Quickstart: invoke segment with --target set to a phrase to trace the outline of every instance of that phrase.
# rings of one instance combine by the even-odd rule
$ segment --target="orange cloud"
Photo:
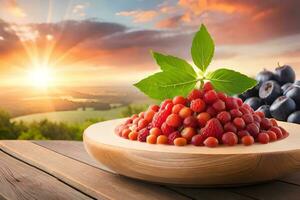
[[[16,1],[17,0],[4,0],[4,4],[6,7],[6,8],[12,15],[16,17],[23,18],[27,16],[27,15],[24,10],[20,7]]]
[[[133,11],[124,11],[116,13],[116,15],[121,16],[132,17],[134,22],[137,23],[149,22],[150,21],[154,19],[158,15],[157,11],[151,10],[137,10]]]

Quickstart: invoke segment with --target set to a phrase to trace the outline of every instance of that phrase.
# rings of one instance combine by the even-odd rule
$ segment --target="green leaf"
[[[223,68],[222,68],[208,74],[206,78],[211,81],[212,84],[216,90],[224,92],[228,94],[229,95],[239,94],[253,87],[257,84],[257,81],[245,75],[235,71]]]
[[[162,71],[173,70],[179,70],[183,72],[183,73],[187,73],[194,77],[197,77],[196,73],[191,65],[186,61],[180,58],[169,55],[164,55],[160,53],[156,52],[153,52],[153,57],[156,61],[157,63],[160,67]]]
[[[214,43],[212,39],[205,26],[202,24],[199,31],[195,34],[192,45],[191,49],[191,53],[193,61],[198,68],[203,72],[205,72],[207,68],[211,61],[214,54]]]
[[[172,98],[175,96],[180,95],[185,96],[194,88],[196,83],[198,80],[194,77],[188,73],[180,73],[180,71],[172,70],[166,70],[168,71],[159,72],[152,75],[142,80],[135,84],[134,85],[147,95],[152,98],[162,100],[168,98]]]

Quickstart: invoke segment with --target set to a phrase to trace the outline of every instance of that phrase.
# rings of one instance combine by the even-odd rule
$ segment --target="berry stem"
[[[204,84],[204,79],[200,79],[200,89],[202,89]]]

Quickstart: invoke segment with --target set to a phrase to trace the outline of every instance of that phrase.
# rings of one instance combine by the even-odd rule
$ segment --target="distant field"
[[[99,118],[112,119],[121,117],[121,114],[122,110],[126,107],[120,107],[112,109],[108,110],[100,111],[89,110],[83,111],[79,110],[73,111],[65,111],[51,112],[36,114],[32,114],[14,118],[11,120],[15,121],[19,121],[21,120],[25,122],[39,121],[45,119],[47,119],[51,121],[60,122],[79,123],[83,122],[87,119],[95,118]]]

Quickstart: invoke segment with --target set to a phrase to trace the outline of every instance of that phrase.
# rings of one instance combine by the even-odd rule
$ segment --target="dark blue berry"
[[[270,118],[272,117],[270,111],[270,106],[268,105],[263,105],[259,107],[256,111],[259,111],[264,113],[265,115],[265,117]]]
[[[291,113],[288,118],[287,120],[288,122],[300,124],[300,111],[296,111],[296,112]]]
[[[281,95],[282,94],[281,89],[281,87],[274,81],[266,81],[268,82],[263,83],[259,90],[259,97],[263,100],[268,104],[271,105],[275,99]]]
[[[263,103],[261,99],[257,97],[251,97],[247,99],[246,98],[245,103],[251,106],[253,110],[255,110],[259,108]]]
[[[277,78],[277,79],[280,83],[282,85],[286,83],[294,83],[296,75],[295,76],[295,71],[292,69],[293,68],[287,65],[283,65],[285,66],[277,67],[275,70],[275,74]]]
[[[291,113],[295,111],[296,107],[296,105],[293,99],[290,98],[285,96],[281,96],[277,98],[270,107],[270,112],[272,116],[273,117],[278,120],[285,121],[286,121],[288,117]]]

